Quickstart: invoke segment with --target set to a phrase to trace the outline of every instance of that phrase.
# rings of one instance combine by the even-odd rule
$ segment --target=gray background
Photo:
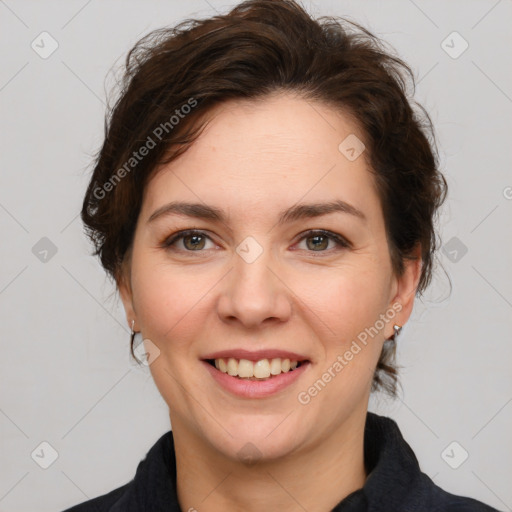
[[[135,41],[150,30],[192,16],[209,16],[236,3],[219,1],[26,1],[0,0],[0,37],[3,51],[0,72],[1,169],[0,206],[0,321],[2,353],[0,360],[0,512],[56,511],[109,491],[129,481],[146,452],[169,427],[168,408],[157,391],[147,368],[138,368],[129,357],[129,332],[121,305],[97,261],[91,257],[78,215],[88,178],[90,159],[102,141],[106,93],[113,83],[112,65],[116,70]],[[512,510],[511,430],[512,408],[512,297],[511,260],[512,182],[510,140],[512,130],[511,1],[497,1],[323,1],[305,2],[312,13],[345,15],[360,22],[393,45],[415,70],[418,82],[416,98],[426,106],[436,126],[442,165],[451,190],[441,218],[443,247],[436,278],[423,301],[417,301],[413,316],[400,337],[399,352],[404,393],[396,402],[373,396],[370,409],[395,418],[425,471],[437,484],[453,493],[474,497],[502,510]],[[39,466],[51,461],[52,449],[40,443],[48,442],[59,456],[46,470]],[[54,44],[45,31],[60,45],[51,56],[41,57]],[[448,275],[454,284],[449,296]],[[470,47],[460,55],[466,40]],[[465,450],[470,455],[461,465]]]

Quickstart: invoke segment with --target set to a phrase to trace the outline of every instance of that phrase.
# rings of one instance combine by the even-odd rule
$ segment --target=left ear
[[[396,276],[396,292],[389,305],[400,304],[401,308],[395,318],[394,323],[403,326],[408,320],[412,312],[415,297],[422,269],[421,246],[418,244],[410,258],[404,259],[404,270],[401,276]]]

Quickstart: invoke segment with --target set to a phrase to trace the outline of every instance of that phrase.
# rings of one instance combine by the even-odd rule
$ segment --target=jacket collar
[[[364,458],[368,476],[363,487],[347,496],[331,512],[358,512],[370,510],[381,510],[380,505],[384,503],[389,510],[401,511],[407,494],[425,477],[420,471],[418,461],[410,447],[403,438],[396,422],[390,418],[368,412],[364,431]],[[182,512],[179,507],[176,486],[176,465],[173,435],[171,430],[158,440],[139,464],[134,478],[122,496],[111,508],[109,512],[135,512],[145,510],[156,512]]]
[[[364,439],[364,459],[368,476],[362,488],[351,493],[334,508],[332,512],[352,512],[390,510],[399,511],[403,510],[406,497],[414,488],[419,489],[425,481],[426,476],[421,473],[418,461],[412,449],[404,439],[397,424],[393,419],[368,412],[365,426]]]

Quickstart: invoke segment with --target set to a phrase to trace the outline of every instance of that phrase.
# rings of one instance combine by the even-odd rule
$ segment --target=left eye
[[[328,249],[327,248],[329,241],[333,241],[335,246],[338,247],[348,248],[349,244],[344,238],[334,233],[328,231],[322,230],[311,230],[302,236],[300,240],[301,241],[305,240],[308,249],[313,249],[313,252],[324,252],[324,249]],[[308,241],[313,241],[309,244]]]
[[[313,252],[324,252],[328,247],[330,241],[334,242],[335,247],[349,248],[350,244],[341,236],[329,231],[321,230],[310,230],[301,237],[299,242],[306,241],[306,250],[310,250]],[[178,232],[162,243],[163,248],[169,248],[175,245],[178,241],[182,241],[185,252],[197,252],[206,248],[205,244],[207,240],[213,243],[210,237],[201,231],[193,230],[187,230]],[[181,247],[179,250],[183,250]]]

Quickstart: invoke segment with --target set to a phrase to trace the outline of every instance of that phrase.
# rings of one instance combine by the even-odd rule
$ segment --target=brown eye
[[[185,252],[202,252],[203,249],[208,248],[205,245],[207,241],[211,241],[210,237],[201,231],[191,230],[187,230],[176,233],[162,243],[162,247],[166,248],[170,250],[175,250]],[[182,241],[181,248],[178,244],[179,241]]]
[[[300,240],[301,241],[306,240],[306,249],[312,252],[328,252],[329,244],[330,240],[335,243],[333,249],[350,248],[351,244],[338,234],[329,231],[321,230],[311,230],[304,235]]]
[[[200,249],[204,248],[205,239],[204,236],[195,234],[193,235],[187,235],[183,237],[182,236],[184,245],[187,249],[194,250]]]
[[[325,249],[328,247],[329,241],[328,237],[327,237],[323,235],[316,235],[309,237],[306,239],[308,248],[313,250],[320,249]]]

